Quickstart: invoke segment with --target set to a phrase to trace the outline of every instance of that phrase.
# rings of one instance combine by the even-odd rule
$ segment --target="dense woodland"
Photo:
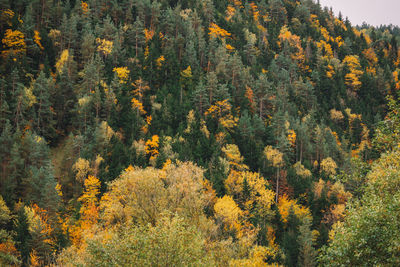
[[[355,27],[345,18],[311,0],[41,0],[0,0],[0,266],[400,266],[400,101],[400,29],[391,25],[376,28],[366,25]]]

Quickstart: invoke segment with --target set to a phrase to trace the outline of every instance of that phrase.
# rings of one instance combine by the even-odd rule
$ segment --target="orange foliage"
[[[12,20],[15,14],[11,9],[5,9],[1,11],[0,12],[0,22],[2,22],[4,21],[7,25],[11,27],[12,25]]]
[[[324,56],[323,57],[324,59],[329,60],[333,58],[333,52],[332,48],[330,44],[323,40],[320,40],[320,41],[316,43],[317,47],[320,49]]]
[[[231,34],[225,30],[221,28],[216,24],[215,23],[211,23],[209,29],[209,35],[212,37],[217,37],[223,39],[231,36]]]
[[[400,71],[398,70],[397,70],[393,72],[393,76],[395,87],[396,90],[400,90],[400,81],[399,77]]]
[[[290,129],[289,131],[288,129],[288,137],[287,135],[288,140],[292,147],[294,147],[296,143],[296,132],[294,130]]]
[[[14,245],[11,241],[6,241],[2,243],[0,243],[0,254],[7,255],[12,255],[16,257],[20,256],[18,251]]]
[[[143,107],[142,103],[140,101],[133,97],[131,100],[132,106],[133,109],[137,109],[140,113],[141,114],[146,114],[146,112]]]
[[[356,91],[361,87],[361,83],[360,79],[363,73],[361,69],[361,67],[358,56],[354,55],[349,55],[344,58],[343,63],[344,64],[348,67],[350,72],[349,73],[345,75],[345,82],[348,87],[354,91]]]
[[[152,39],[154,35],[154,30],[152,29],[144,29],[145,38],[146,42],[150,41]]]
[[[206,116],[211,116],[212,118],[216,118],[223,127],[227,129],[231,129],[235,127],[237,125],[238,119],[238,118],[232,116],[231,111],[232,106],[231,105],[226,98],[225,100],[221,101],[217,101],[215,104],[210,106],[210,107],[205,113]]]
[[[310,217],[310,213],[309,209],[297,203],[297,200],[290,200],[287,195],[283,195],[283,196],[279,198],[278,205],[278,209],[281,216],[283,222],[286,223],[288,220],[290,209],[292,209],[295,215],[300,218],[306,217]]]
[[[374,50],[371,46],[370,48],[364,50],[362,53],[367,60],[370,66],[373,66],[378,63],[378,59]]]
[[[162,54],[156,61],[157,66],[160,68],[165,60],[165,58]]]
[[[304,51],[301,45],[301,41],[299,36],[293,34],[288,30],[287,26],[283,26],[281,29],[279,37],[278,45],[281,46],[283,45],[281,44],[287,42],[290,46],[290,47],[294,49],[294,53],[291,54],[291,58],[296,61],[298,65],[301,70],[306,71],[308,70],[308,66],[305,65],[305,56]]]
[[[87,2],[81,1],[81,8],[84,15],[86,15],[89,11],[89,7]]]
[[[159,153],[158,149],[159,147],[159,139],[158,135],[153,135],[151,139],[147,140],[145,144],[145,152],[150,155],[150,159],[153,159],[157,157]]]
[[[140,101],[143,96],[144,92],[150,89],[150,88],[145,81],[140,78],[133,83],[131,84],[136,88],[131,92],[133,92],[135,96],[139,97]]]
[[[253,18],[255,22],[258,22],[260,14],[259,9],[258,11],[258,6],[253,2],[252,2],[249,4],[252,10],[252,12]]]
[[[121,84],[125,84],[127,81],[128,80],[130,71],[129,71],[127,67],[116,67],[114,68],[113,69],[113,73],[114,71],[117,75],[119,79]]]
[[[254,95],[253,91],[250,87],[246,86],[246,89],[245,96],[248,100],[250,104],[250,110],[253,114],[254,113],[256,106],[256,104],[254,100]]]
[[[44,48],[41,43],[40,41],[41,39],[39,32],[36,30],[34,32],[34,41],[38,46],[41,50],[44,50]]]
[[[14,57],[14,58],[17,56],[26,52],[26,44],[24,39],[25,37],[23,33],[17,30],[14,31],[10,29],[7,29],[2,40],[5,50],[1,52],[2,56],[6,56],[10,55]]]
[[[233,17],[236,12],[236,10],[232,5],[228,5],[227,8],[226,13],[226,17],[224,18],[228,21],[230,21],[232,17]]]
[[[332,65],[328,65],[327,68],[328,69],[326,73],[326,76],[331,79],[335,75],[335,71],[333,66]]]

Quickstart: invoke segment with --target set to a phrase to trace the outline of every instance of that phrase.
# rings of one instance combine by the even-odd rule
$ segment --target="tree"
[[[311,219],[307,217],[305,218],[304,218],[302,223],[299,227],[299,237],[298,235],[299,251],[298,262],[299,266],[304,267],[313,267],[316,265],[316,261],[315,261],[317,253],[313,246],[313,233],[311,230]]]
[[[37,133],[45,138],[50,141],[55,135],[55,127],[54,110],[51,105],[50,98],[50,93],[54,90],[54,86],[52,80],[46,78],[44,73],[42,71],[38,77],[35,81],[33,87],[33,92],[36,97],[36,105],[35,103],[36,111],[36,115],[37,119],[35,124],[37,129]]]
[[[192,100],[193,102],[196,106],[200,114],[203,114],[204,110],[208,109],[209,103],[207,96],[207,90],[205,85],[204,84],[203,80],[200,80],[199,84],[196,86],[194,91],[193,92]]]
[[[349,91],[348,91],[350,95],[351,95],[358,91],[360,88],[362,84],[360,80],[361,76],[362,76],[363,72],[361,69],[361,66],[359,62],[359,57],[355,55],[349,55],[351,56],[346,56],[343,61],[343,64],[348,67],[349,72],[345,76],[345,82],[348,87]]]
[[[8,227],[10,222],[13,218],[9,209],[8,208],[1,195],[0,196],[0,227],[1,225],[0,234],[0,264],[5,266],[7,265],[11,266],[20,264],[19,254],[16,248],[10,232],[6,230]]]
[[[324,249],[319,258],[320,263],[329,266],[356,265],[369,265],[373,264],[386,265],[399,265],[399,253],[394,247],[400,238],[400,233],[398,230],[399,215],[400,206],[397,189],[399,184],[398,178],[399,168],[398,163],[399,151],[396,150],[383,155],[380,159],[375,162],[371,171],[367,176],[367,186],[366,191],[360,201],[355,200],[348,206],[347,215],[343,223],[337,222],[332,229],[330,243]]]
[[[266,158],[271,164],[273,167],[277,168],[276,177],[276,200],[274,201],[278,202],[279,190],[279,169],[284,166],[283,155],[279,150],[274,148],[271,146],[266,146],[264,150],[264,154]]]
[[[3,57],[7,57],[10,56],[15,60],[26,53],[26,44],[24,39],[25,37],[23,33],[21,31],[17,30],[14,31],[10,29],[7,29],[4,36],[2,40],[3,45],[5,46],[5,51],[4,49],[1,53]]]

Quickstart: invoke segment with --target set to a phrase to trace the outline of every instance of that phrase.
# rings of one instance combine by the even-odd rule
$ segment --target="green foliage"
[[[272,264],[314,266],[315,250],[326,244],[331,227],[346,218],[346,205],[349,198],[362,199],[349,210],[355,213],[368,202],[364,195],[396,194],[398,186],[396,179],[400,128],[398,99],[400,55],[399,42],[400,30],[397,26],[357,27],[313,1],[276,0],[266,1],[165,0],[149,1],[54,1],[0,0],[0,53],[0,193],[11,216],[5,226],[10,241],[6,246],[10,262],[35,265],[50,263],[64,247],[88,241],[86,264],[99,265],[129,265],[125,250],[138,259],[136,265],[157,264],[157,251],[147,243],[149,238],[165,250],[159,255],[175,254],[164,261],[166,265],[228,265],[237,266]],[[96,206],[82,210],[81,198],[87,176],[94,175],[99,181],[99,197],[112,195],[119,201],[109,202],[129,214],[114,214],[117,219],[126,215],[132,225],[120,232],[107,229],[110,225],[102,225],[109,236],[103,235],[94,227],[89,238],[83,225],[89,214],[94,214],[91,226],[107,212]],[[214,203],[228,195],[241,211],[231,228],[215,214]],[[289,216],[289,203],[296,203],[294,213],[312,214],[312,221],[297,221],[297,216]],[[169,228],[189,238],[181,240],[167,234]],[[212,227],[201,228],[196,218],[207,221]],[[139,243],[148,249],[145,256],[135,247]],[[278,214],[283,202],[288,204],[283,215]],[[179,243],[176,252],[165,244]],[[126,205],[135,207],[136,214],[126,210]],[[133,172],[131,168],[154,167]],[[97,199],[103,208],[108,201]],[[42,229],[52,229],[42,236]],[[177,262],[178,257],[188,261]]]

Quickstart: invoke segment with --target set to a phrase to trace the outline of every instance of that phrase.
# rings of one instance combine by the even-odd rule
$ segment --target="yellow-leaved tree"
[[[227,99],[224,99],[226,100],[216,102],[212,105],[210,107],[205,113],[206,116],[210,116],[213,118],[217,119],[218,121],[225,129],[230,130],[235,127],[236,127],[239,119],[238,118],[233,116],[231,112],[232,107],[230,103],[229,103]]]
[[[284,166],[283,153],[278,150],[279,149],[274,148],[271,146],[266,146],[264,150],[264,154],[266,158],[271,164],[271,165],[277,169],[276,176],[276,202],[278,202],[279,190],[279,176],[280,168]]]
[[[13,58],[15,60],[20,56],[24,55],[26,51],[25,35],[20,31],[19,30],[15,30],[7,29],[4,34],[4,36],[2,40],[2,43],[4,47],[4,49],[1,53],[3,57],[7,57],[9,56]]]
[[[99,217],[99,201],[98,197],[100,193],[101,182],[95,176],[89,175],[84,182],[84,193],[77,199],[82,205],[80,209],[80,213],[81,217],[79,219],[70,229],[69,233],[71,237],[72,243],[75,245],[81,245],[85,246],[85,240],[82,236],[93,236],[94,232],[93,226],[94,227],[98,221]]]
[[[359,61],[359,57],[356,55],[349,55],[344,58],[343,63],[347,67],[349,71],[345,76],[345,84],[347,85],[348,89],[348,93],[350,93],[350,95],[354,95],[360,88],[362,84],[360,80],[361,76],[362,76],[363,72],[361,69],[361,65]]]

